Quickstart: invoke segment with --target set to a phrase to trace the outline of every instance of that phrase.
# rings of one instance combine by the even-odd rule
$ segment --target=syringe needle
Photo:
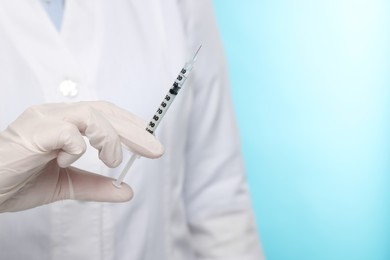
[[[200,45],[195,54],[193,57],[192,62],[196,62],[195,61],[197,58],[199,52],[202,47],[202,45]]]

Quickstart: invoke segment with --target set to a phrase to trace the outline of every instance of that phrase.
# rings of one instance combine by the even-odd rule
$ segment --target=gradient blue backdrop
[[[237,112],[250,187],[263,246],[267,259],[332,260],[380,260],[390,259],[390,137],[390,90],[389,64],[390,34],[390,1],[379,0],[214,0],[217,17],[229,62],[235,107]]]

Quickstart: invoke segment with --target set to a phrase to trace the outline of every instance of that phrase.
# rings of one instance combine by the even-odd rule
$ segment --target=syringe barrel
[[[179,74],[163,100],[160,105],[153,117],[149,123],[146,129],[149,133],[154,134],[154,132],[167,111],[178,93],[184,84],[193,67],[193,62],[187,62],[181,70]]]

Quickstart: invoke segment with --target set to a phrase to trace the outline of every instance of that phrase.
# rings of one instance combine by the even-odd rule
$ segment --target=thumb
[[[115,187],[112,183],[113,179],[97,174],[89,172],[73,167],[69,167],[60,170],[60,175],[64,175],[58,179],[62,181],[58,184],[64,192],[63,194],[58,194],[58,198],[54,198],[54,200],[69,199],[87,201],[110,202],[125,202],[131,200],[133,196],[133,190],[126,184],[119,188]]]
[[[122,185],[120,189],[116,188],[112,183],[113,179],[78,169],[73,167],[63,168],[58,167],[56,160],[52,160],[47,166],[44,172],[37,176],[33,176],[22,185],[23,187],[13,192],[10,197],[1,203],[0,199],[0,212],[11,212],[23,210],[31,208],[61,200],[70,199],[87,201],[108,202],[122,202],[129,201],[133,196],[132,190],[127,184]],[[0,194],[1,199],[2,194]]]

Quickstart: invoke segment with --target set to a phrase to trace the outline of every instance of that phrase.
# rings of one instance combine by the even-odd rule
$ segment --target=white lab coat
[[[257,260],[262,258],[244,177],[235,122],[233,116],[223,55],[210,4],[208,0],[144,0],[140,1],[130,0],[105,1],[101,0],[67,0],[61,32],[56,30],[38,0],[0,0],[0,126],[2,130],[30,105],[51,102],[74,102],[84,100],[108,100],[148,120],[152,116],[183,64],[202,42],[203,47],[193,73],[162,122],[156,134],[165,147],[167,153],[161,158],[153,160],[143,158],[137,161],[125,181],[133,187],[136,195],[131,202],[118,204],[64,201],[22,212],[0,214],[0,259],[79,260],[91,259],[156,260],[194,259]],[[98,160],[96,151],[90,148],[76,166],[115,178],[124,164],[116,169],[109,169]],[[71,98],[60,91],[59,86],[66,79],[76,82],[78,94]],[[124,162],[129,156],[126,152]]]

